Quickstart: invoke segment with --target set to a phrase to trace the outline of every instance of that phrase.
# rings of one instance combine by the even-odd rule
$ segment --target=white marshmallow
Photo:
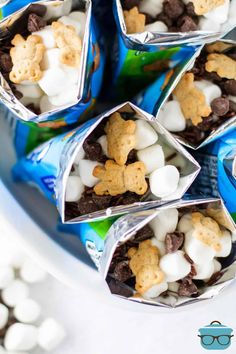
[[[73,26],[76,31],[76,32],[79,36],[81,32],[81,26],[80,22],[79,22],[71,17],[69,16],[63,16],[59,18],[58,21],[59,22],[64,23],[62,24]]]
[[[154,0],[142,0],[140,3],[139,7],[139,11],[147,14],[155,18],[156,16],[162,12],[162,10],[163,0],[158,0],[160,1]]]
[[[76,176],[69,176],[67,181],[65,195],[65,201],[68,202],[75,202],[79,200],[84,190],[84,186],[82,182],[80,177]]]
[[[103,135],[96,141],[101,145],[103,153],[104,154],[108,157],[107,141],[107,139],[106,135]]]
[[[42,29],[38,31],[33,33],[33,35],[37,35],[37,36],[41,37],[42,40],[44,45],[47,49],[55,48],[56,46],[56,44],[52,28],[51,26],[47,26]]]
[[[28,297],[29,292],[29,288],[28,287],[25,283],[18,279],[17,279],[10,283],[10,284],[8,287],[2,290],[2,297],[3,301],[7,306],[11,307],[15,307],[19,302]]]
[[[157,240],[156,236],[155,238],[154,236],[151,240],[152,245],[157,247],[158,249],[158,253],[159,251],[160,256],[162,256],[166,253],[165,244],[164,242]]]
[[[78,68],[73,68],[63,64],[62,63],[61,67],[66,74],[67,80],[67,86],[72,85],[74,84],[78,86],[79,76],[80,78],[80,72]]]
[[[47,273],[40,267],[30,259],[26,259],[22,266],[22,267],[20,270],[20,275],[23,280],[28,283],[30,283],[30,284],[39,282],[44,281],[47,275]]]
[[[8,309],[5,305],[0,303],[0,330],[3,329],[6,325],[8,321],[9,314],[9,310]]]
[[[149,224],[153,231],[156,239],[160,241],[164,242],[167,233],[175,232],[178,221],[178,210],[174,208],[164,210],[159,213]]]
[[[32,323],[36,321],[38,319],[41,312],[41,308],[39,304],[35,301],[29,298],[27,298],[18,303],[14,309],[14,315],[17,320],[24,323]]]
[[[199,29],[203,31],[216,32],[220,31],[220,27],[221,27],[219,23],[213,21],[203,17],[201,17],[199,23]]]
[[[168,130],[172,132],[178,132],[183,131],[186,127],[186,120],[181,110],[179,102],[175,100],[174,100],[166,102],[166,103],[160,111],[157,118],[160,123]]]
[[[55,67],[44,71],[43,73],[43,77],[38,81],[38,83],[42,90],[49,96],[53,96],[57,95],[63,91],[64,93],[65,85],[67,81],[66,73],[61,69],[59,67]]]
[[[46,50],[41,64],[42,70],[47,70],[50,68],[59,67],[61,64],[59,59],[60,53],[60,49],[58,48],[54,48]]]
[[[35,326],[26,324],[18,323],[16,323],[9,327],[7,331],[4,341],[4,345],[8,351],[19,351],[30,350],[34,348],[36,346],[37,342],[37,329]]]
[[[199,264],[194,264],[194,267],[197,273],[194,277],[193,275],[193,279],[204,280],[209,279],[212,275],[214,272],[214,264],[213,260],[211,261],[206,263],[206,262]]]
[[[32,104],[36,107],[39,107],[40,106],[40,102],[41,98],[37,98],[27,97],[25,96],[21,98],[20,101],[24,106],[28,106],[28,105]]]
[[[215,256],[215,252],[213,248],[205,244],[199,240],[194,236],[194,231],[190,230],[192,231],[188,231],[185,235],[185,239],[184,246],[186,252],[193,261],[194,263],[201,264],[209,263],[214,257]]]
[[[144,149],[137,151],[137,154],[138,160],[142,161],[145,165],[146,169],[146,174],[148,174],[154,171],[155,169],[163,167],[165,164],[165,159],[163,151],[161,145],[155,144]]]
[[[78,33],[82,38],[84,35],[86,24],[86,14],[82,12],[78,11],[73,11],[75,12],[71,12],[69,15],[70,18],[80,23],[80,32]]]
[[[53,96],[49,96],[49,102],[54,106],[62,106],[76,104],[78,99],[78,87],[75,85],[70,85],[66,87],[65,86],[65,91],[63,91],[57,95]]]
[[[216,257],[226,257],[230,254],[232,247],[232,240],[231,235],[229,231],[225,230],[220,238],[221,251],[216,252]]]
[[[8,266],[3,266],[5,267],[0,267],[0,290],[5,288],[10,285],[10,284],[14,279],[14,272],[12,268]]]
[[[191,270],[191,265],[186,259],[184,256],[184,252],[182,251],[177,251],[173,253],[169,253],[163,256],[160,260],[159,266],[166,276],[166,281],[169,282],[173,282],[181,279],[188,275]]]
[[[218,272],[222,269],[222,265],[221,264],[218,260],[214,259],[213,258],[214,269],[214,273],[217,272]]]
[[[54,18],[58,18],[64,15],[68,15],[70,13],[72,6],[72,0],[67,0],[62,3],[60,3],[52,4],[51,6],[47,6],[47,11],[44,17],[45,20],[48,20]]]
[[[39,104],[40,110],[42,113],[51,111],[56,109],[57,107],[52,105],[50,101],[49,102],[49,97],[46,95],[44,95],[40,100]]]
[[[179,231],[185,234],[193,229],[192,218],[192,217],[191,213],[186,213],[188,214],[184,214],[180,219],[177,227],[178,231]]]
[[[148,122],[144,120],[139,119],[135,121],[136,125],[135,136],[135,142],[136,140],[135,147],[133,147],[137,150],[143,149],[154,144],[155,144],[158,139],[158,136],[156,132]]]
[[[85,186],[92,187],[96,185],[99,181],[99,179],[93,176],[93,171],[96,166],[101,165],[103,165],[95,161],[85,160],[87,159],[83,159],[79,161],[78,166],[79,174],[81,178],[82,182]]]
[[[221,89],[216,85],[206,80],[202,80],[198,81],[194,81],[194,85],[199,89],[202,91],[205,96],[205,97],[206,102],[209,106],[213,100],[221,96]]]
[[[85,152],[82,146],[77,153],[77,154],[74,161],[74,162],[77,166],[79,162],[82,158],[83,160],[85,156]]]
[[[56,348],[62,341],[65,337],[66,334],[64,330],[60,324],[53,319],[49,318],[45,320],[44,321],[39,328],[38,335],[38,345],[42,348],[47,351],[50,351]]]
[[[224,3],[221,5],[208,12],[203,15],[204,17],[217,23],[222,24],[227,21],[229,12],[229,7],[230,1],[228,0],[224,0]]]
[[[178,293],[179,285],[181,285],[177,282],[169,282],[168,285],[168,290],[173,292]]]
[[[165,282],[159,283],[161,284],[156,284],[154,285],[150,288],[142,295],[144,297],[142,298],[150,299],[158,297],[161,293],[165,292],[168,288],[168,286],[167,282],[163,281]]]
[[[149,178],[150,188],[151,192],[157,197],[159,198],[163,198],[169,196],[176,191],[179,182],[180,176],[180,174],[178,170],[175,166],[170,165],[166,165],[166,166],[157,169],[151,173]]]
[[[18,91],[22,93],[23,95],[24,96],[32,98],[39,98],[43,95],[43,91],[41,89],[38,84],[34,85],[22,85],[18,84],[20,85],[15,85],[17,90]]]
[[[168,27],[166,26],[164,22],[160,21],[156,21],[152,23],[145,26],[145,30],[151,32],[166,32],[168,31]]]

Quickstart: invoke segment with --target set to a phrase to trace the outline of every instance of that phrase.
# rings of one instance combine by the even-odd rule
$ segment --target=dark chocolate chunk
[[[85,152],[86,156],[86,158],[92,161],[101,161],[103,154],[101,145],[97,142],[92,142],[94,141],[89,140],[89,138],[86,138],[83,144],[83,148]]]
[[[207,283],[208,286],[214,285],[223,275],[224,273],[221,271],[217,271],[219,272],[215,272],[210,278]]]
[[[36,3],[32,4],[29,7],[29,11],[32,13],[38,14],[37,15],[42,17],[46,14],[47,10],[46,6],[38,4],[34,4]]]
[[[163,5],[163,11],[168,17],[172,19],[176,19],[184,13],[184,5],[182,1],[178,0],[164,0]]]
[[[223,84],[223,88],[226,94],[236,96],[236,80],[230,79],[231,80],[226,80]]]
[[[137,161],[136,150],[132,149],[129,153],[127,159],[127,164],[129,164],[133,163]]]
[[[219,97],[220,98],[215,98],[211,103],[211,108],[214,114],[218,116],[222,116],[226,114],[229,110],[229,100],[227,98]]]
[[[173,20],[169,17],[163,12],[161,13],[158,15],[157,15],[156,19],[157,21],[161,21],[165,23],[168,28],[170,28],[173,24]]]
[[[113,274],[114,278],[119,281],[124,282],[128,280],[128,279],[132,277],[132,272],[129,266],[128,261],[125,261],[125,260],[116,264]]]
[[[184,15],[180,17],[177,22],[177,26],[178,26],[180,31],[183,32],[196,31],[197,29],[197,25],[195,21],[189,16],[188,15]]]
[[[191,297],[192,296],[198,296],[198,290],[197,286],[193,283],[191,279],[187,278],[184,278],[181,282],[178,289],[178,295],[181,296]]]
[[[32,103],[30,104],[29,104],[25,107],[27,108],[37,115],[40,115],[41,112],[39,108],[37,107]]]
[[[119,204],[116,205],[122,204],[120,205],[127,205],[135,203],[140,201],[140,196],[134,193],[128,192],[126,192],[122,197],[121,195],[121,199]]]
[[[80,215],[78,208],[78,204],[75,202],[65,202],[65,220],[67,221],[72,219]]]
[[[153,17],[146,13],[142,13],[144,14],[146,18],[145,19],[145,25],[151,24],[151,23],[155,22],[155,19]]]
[[[139,6],[141,0],[122,0],[122,6],[125,10],[129,10],[136,6],[138,7],[138,4]]]
[[[80,215],[84,215],[89,214],[95,212],[99,210],[99,208],[95,202],[94,201],[92,197],[93,196],[85,196],[83,195],[78,202],[78,207],[79,213]]]
[[[184,239],[184,234],[180,232],[175,232],[171,233],[168,233],[165,238],[165,244],[166,252],[168,253],[172,253],[176,251],[183,245]]]
[[[195,17],[196,15],[194,8],[194,6],[192,2],[188,2],[190,3],[187,3],[186,8],[186,13],[191,17]]]
[[[2,53],[0,57],[0,68],[3,72],[8,73],[12,70],[13,65],[12,60],[10,55],[6,53]]]
[[[124,284],[116,280],[109,277],[106,279],[110,290],[112,294],[116,294],[122,296],[127,297],[127,298],[132,296],[133,295],[133,291],[125,286]]]
[[[101,195],[96,195],[94,192],[92,195],[92,198],[95,203],[99,209],[100,210],[102,210],[107,208],[111,205],[110,204],[112,197],[109,195],[105,195],[99,196]]]
[[[134,243],[138,243],[145,240],[152,238],[154,235],[154,233],[150,226],[147,224],[139,230],[137,232],[133,240],[131,241]]]
[[[46,26],[47,22],[41,17],[34,13],[31,13],[28,18],[28,21],[27,28],[30,33],[38,31]]]

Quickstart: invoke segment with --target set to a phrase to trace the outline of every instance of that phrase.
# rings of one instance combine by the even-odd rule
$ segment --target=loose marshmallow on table
[[[155,144],[158,139],[158,136],[156,132],[152,127],[149,122],[148,122],[144,120],[138,119],[134,122],[136,123],[135,138],[136,143],[134,148],[137,150],[143,149],[154,144]]]
[[[70,85],[66,87],[65,86],[65,90],[61,92],[57,95],[48,97],[50,103],[54,106],[62,106],[70,104],[76,103],[78,98],[78,86],[76,85]]]
[[[17,84],[19,85],[15,85],[16,89],[23,94],[23,96],[29,97],[32,98],[39,98],[43,95],[43,91],[41,89],[38,84],[32,85],[25,85]]]
[[[160,21],[156,21],[152,23],[145,26],[145,30],[151,32],[166,32],[168,31],[168,27],[166,26],[164,22]]]
[[[45,350],[50,351],[52,350],[59,345],[66,335],[64,330],[62,326],[52,318],[48,318],[43,322],[39,328],[38,333],[38,345],[44,349]]]
[[[1,294],[3,302],[8,306],[10,307],[14,307],[18,303],[24,299],[28,297],[29,292],[29,288],[28,287],[25,283],[18,279],[12,281],[9,286],[2,290],[2,294]]]
[[[205,262],[201,264],[194,264],[194,267],[197,273],[194,277],[193,275],[193,279],[201,280],[205,280],[210,278],[214,272],[214,264],[213,260],[209,262]]]
[[[107,156],[108,156],[107,141],[107,139],[106,135],[103,135],[96,141],[101,145],[103,153]]]
[[[147,14],[154,18],[159,14],[162,12],[163,2],[163,0],[158,0],[160,1],[154,0],[142,0],[140,3],[139,7],[139,11],[143,13]]]
[[[40,267],[30,259],[26,259],[22,266],[20,270],[20,275],[23,280],[28,283],[36,283],[45,280],[47,273]]]
[[[57,108],[56,106],[52,105],[50,101],[49,102],[49,97],[47,95],[43,95],[41,99],[39,104],[40,110],[42,113],[45,112],[53,110]]]
[[[213,84],[213,83],[206,80],[202,80],[198,81],[194,81],[194,85],[199,89],[202,91],[205,96],[206,103],[209,105],[210,105],[212,101],[216,98],[222,97],[221,96],[222,92],[218,85]]]
[[[199,29],[203,31],[206,31],[217,32],[221,30],[221,25],[218,23],[206,18],[202,17],[199,21]]]
[[[14,309],[14,315],[17,320],[21,322],[28,323],[32,323],[36,321],[38,319],[41,312],[41,308],[39,304],[35,301],[29,298],[27,298],[18,303]]]
[[[216,254],[215,250],[201,241],[197,239],[194,235],[194,230],[190,230],[185,234],[185,238],[184,247],[185,251],[188,255],[193,261],[194,263],[201,264],[208,263],[213,260]]]
[[[165,164],[165,159],[163,151],[161,145],[155,144],[141,150],[137,150],[137,154],[138,160],[142,161],[145,165],[146,169],[146,174],[148,174],[152,172],[156,169],[164,166]]]
[[[56,43],[53,32],[52,27],[48,25],[42,29],[36,32],[31,33],[40,37],[41,37],[42,40],[44,45],[47,49],[55,48],[56,47]]]
[[[8,328],[4,341],[4,345],[8,351],[19,351],[30,350],[34,348],[37,344],[37,337],[38,331],[36,327],[32,325],[25,324],[19,323],[15,323]]]
[[[46,70],[50,68],[56,67],[60,67],[61,65],[59,58],[60,54],[60,49],[58,48],[54,48],[46,50],[41,64],[42,70]]]
[[[157,197],[162,198],[169,196],[177,190],[180,178],[180,174],[178,170],[175,166],[169,165],[165,166],[157,169],[151,173],[149,178],[150,188],[151,192]]]
[[[81,197],[84,190],[84,185],[82,182],[80,177],[76,176],[69,176],[67,180],[65,196],[65,201],[68,202],[74,202],[78,201]]]
[[[224,0],[224,2],[222,5],[218,6],[212,10],[204,14],[203,16],[208,19],[218,23],[221,24],[222,24],[227,21],[229,12],[229,7],[230,1],[228,0]]]
[[[175,231],[178,221],[178,210],[174,208],[170,209],[169,209],[161,211],[149,224],[153,231],[156,239],[160,241],[164,242],[167,233],[171,233]]]
[[[175,132],[179,132],[185,130],[186,126],[186,120],[181,110],[181,108],[179,102],[175,100],[173,100],[165,103],[163,107],[160,111],[158,115],[158,120],[168,131]]]
[[[101,164],[95,161],[85,160],[87,159],[83,159],[79,161],[78,166],[79,175],[80,175],[82,182],[84,185],[90,187],[94,187],[99,181],[99,179],[93,176],[93,171],[96,166]]]
[[[150,299],[158,297],[159,295],[167,290],[168,290],[168,286],[167,282],[163,281],[165,282],[159,283],[161,284],[156,284],[154,285],[145,292],[142,296],[147,299],[152,298]]]
[[[3,329],[6,325],[8,321],[9,313],[9,312],[8,308],[4,305],[0,303],[0,330]]]
[[[66,74],[62,69],[58,67],[54,67],[44,71],[43,73],[43,77],[38,81],[38,83],[42,90],[49,96],[53,96],[57,95],[63,91],[64,93],[65,82],[66,84],[67,80]]]
[[[232,239],[231,235],[229,231],[225,230],[220,238],[220,242],[221,248],[220,250],[216,252],[216,257],[226,257],[230,254],[232,247]]]
[[[8,266],[2,266],[4,267],[0,267],[0,290],[5,288],[10,285],[10,284],[14,279],[14,272],[12,268]]]
[[[159,266],[164,273],[166,277],[166,281],[171,282],[173,282],[181,279],[188,275],[191,270],[191,265],[186,259],[184,256],[184,252],[182,251],[177,251],[173,253],[169,253],[163,256],[160,260]]]

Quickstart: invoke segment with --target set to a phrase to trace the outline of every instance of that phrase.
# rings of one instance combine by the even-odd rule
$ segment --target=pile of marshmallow
[[[42,309],[39,303],[30,297],[30,285],[41,283],[44,281],[47,275],[43,270],[24,254],[14,245],[8,242],[1,242],[0,257],[0,292],[1,296],[0,309],[0,354],[26,354],[30,352],[38,346],[45,351],[50,351],[56,348],[65,337],[65,332],[62,326],[53,318],[47,318],[42,321]]]

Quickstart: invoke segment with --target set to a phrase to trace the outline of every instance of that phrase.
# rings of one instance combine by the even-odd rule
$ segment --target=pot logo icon
[[[198,337],[200,337],[201,345],[204,348],[208,350],[223,350],[228,348],[231,344],[231,339],[233,336],[232,331],[233,333],[233,329],[227,326],[223,325],[218,321],[213,321],[208,325],[199,329],[199,332]]]

